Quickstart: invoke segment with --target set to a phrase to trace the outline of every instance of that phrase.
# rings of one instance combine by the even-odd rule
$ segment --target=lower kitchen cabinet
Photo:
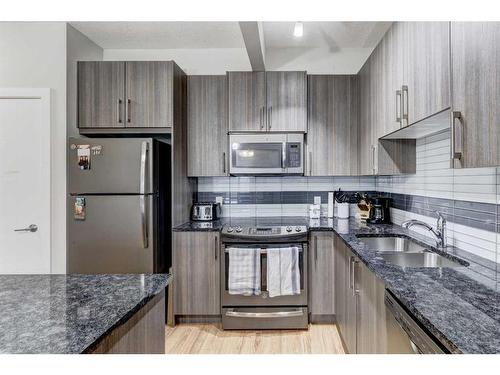
[[[335,235],[334,242],[335,256],[335,275],[334,286],[336,313],[336,318],[339,331],[346,349],[350,353],[377,353],[382,354],[387,352],[386,316],[384,299],[385,287],[383,282],[379,279],[354,255],[341,238]]]
[[[310,237],[309,260],[309,306],[312,322],[331,322],[334,320],[335,308],[334,287],[333,289],[335,270],[334,261],[333,232],[311,232]]]
[[[200,316],[215,315],[220,315],[220,264],[219,260],[220,242],[220,234],[216,232],[173,232],[173,273],[174,315],[196,315]]]

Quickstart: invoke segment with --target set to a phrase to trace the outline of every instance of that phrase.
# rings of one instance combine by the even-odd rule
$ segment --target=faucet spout
[[[402,227],[409,229],[414,226],[422,227],[426,229],[434,235],[438,248],[443,249],[447,247],[446,238],[446,220],[442,214],[438,211],[436,211],[437,217],[438,215],[436,229],[424,222],[419,220],[411,219],[413,220],[408,220],[402,223]]]

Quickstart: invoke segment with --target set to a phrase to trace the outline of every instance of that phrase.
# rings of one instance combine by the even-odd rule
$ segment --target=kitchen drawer
[[[262,307],[258,308],[252,307],[237,307],[233,308],[222,308],[222,324],[225,329],[308,329],[308,311],[307,307]]]

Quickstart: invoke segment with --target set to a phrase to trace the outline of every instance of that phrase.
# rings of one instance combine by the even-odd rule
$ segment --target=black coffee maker
[[[391,222],[390,217],[390,198],[382,197],[373,197],[369,199],[369,214],[366,222],[372,224],[388,224]]]

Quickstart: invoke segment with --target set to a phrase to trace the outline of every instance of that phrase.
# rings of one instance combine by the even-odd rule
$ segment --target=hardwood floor
[[[218,324],[181,324],[174,327],[166,326],[165,339],[166,354],[344,354],[337,327],[332,324],[314,324],[309,326],[309,330],[269,331],[223,331]]]

